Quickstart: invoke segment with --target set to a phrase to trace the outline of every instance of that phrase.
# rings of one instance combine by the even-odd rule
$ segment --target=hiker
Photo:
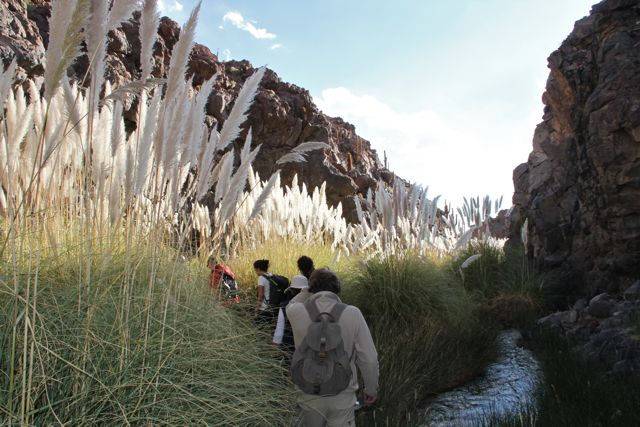
[[[308,427],[325,426],[355,426],[354,416],[358,386],[358,369],[363,380],[364,406],[368,407],[374,404],[377,399],[379,368],[377,354],[370,331],[362,314],[358,308],[342,303],[338,295],[340,291],[340,281],[334,273],[327,269],[320,269],[312,272],[308,288],[303,289],[288,305],[286,312],[292,327],[296,349],[293,357],[291,370],[292,378],[298,389],[298,400],[302,413],[303,425]]]
[[[269,272],[269,260],[256,260],[253,265],[255,272],[258,277],[257,285],[258,289],[257,315],[256,320],[259,325],[274,327],[280,305],[284,297],[284,293],[289,286],[289,280],[285,277],[273,274]]]
[[[211,270],[209,282],[209,287],[211,291],[217,294],[225,307],[229,307],[240,302],[238,291],[238,286],[236,281],[234,272],[226,265],[218,262],[214,257],[209,257],[207,264],[208,268]]]
[[[309,279],[314,270],[315,269],[313,260],[307,256],[301,256],[297,261],[297,265],[299,270],[303,276]]]
[[[285,292],[285,298],[281,303],[278,312],[276,327],[273,337],[273,344],[280,347],[283,350],[289,355],[292,355],[295,349],[291,327],[290,323],[286,316],[286,307],[289,302],[305,288],[308,286],[308,281],[306,277],[302,275],[296,275],[291,280],[290,286]]]

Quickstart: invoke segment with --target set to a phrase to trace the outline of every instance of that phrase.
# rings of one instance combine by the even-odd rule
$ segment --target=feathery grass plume
[[[527,255],[528,249],[528,218],[526,218],[521,228],[521,240],[523,244],[524,248],[525,255]]]
[[[212,171],[216,152],[219,141],[219,134],[214,130],[210,133],[208,145],[207,145],[199,162],[196,190],[196,200],[200,200],[206,193],[209,190],[212,177]],[[206,141],[206,134],[203,134],[203,141]]]
[[[156,89],[146,114],[142,136],[136,155],[137,165],[135,169],[135,174],[133,191],[133,195],[137,195],[141,193],[147,183],[147,179],[150,171],[150,166],[153,160],[153,152],[152,147],[157,127],[157,120],[161,102],[161,89]]]
[[[241,162],[245,161],[248,157],[251,152],[251,148],[253,140],[252,133],[252,128],[250,127],[247,133],[245,141],[245,144],[244,144],[240,154],[240,158]]]
[[[231,219],[233,215],[241,195],[244,189],[250,168],[255,158],[261,149],[261,144],[248,155],[248,156],[241,164],[231,180],[229,187],[229,191],[223,198],[221,202],[220,218],[223,224],[224,223]]]
[[[255,202],[254,206],[250,215],[248,221],[255,219],[262,211],[267,201],[273,192],[274,188],[279,187],[280,177],[279,171],[276,171],[271,177],[258,198]]]
[[[142,72],[141,73],[141,80],[144,82],[151,75],[154,63],[153,49],[158,36],[158,28],[160,21],[160,15],[158,11],[158,0],[144,0],[144,4],[141,15],[140,22],[140,29],[141,51],[140,56]]]
[[[206,105],[214,85],[217,78],[217,74],[205,82],[196,96],[194,105],[190,115],[190,122],[187,127],[185,136],[181,161],[181,165],[191,164],[195,165],[198,159],[203,135],[207,129],[205,124],[206,110]]]
[[[215,203],[219,203],[227,192],[229,191],[229,187],[231,180],[233,172],[233,168],[235,157],[235,151],[231,150],[223,156],[219,164],[220,168],[219,174],[216,186],[214,199]]]
[[[475,227],[471,227],[463,234],[462,235],[458,240],[455,247],[457,249],[462,249],[466,247],[467,245],[471,240],[476,229]]]
[[[192,208],[193,225],[193,229],[199,232],[202,240],[208,239],[211,235],[211,222],[210,213],[208,207],[200,204],[197,201]]]
[[[111,153],[112,157],[115,157],[121,144],[124,142],[126,137],[125,132],[123,117],[123,103],[116,101],[113,106],[112,119],[111,142]]]
[[[45,99],[50,100],[53,96],[59,84],[67,69],[80,54],[81,43],[83,38],[83,33],[82,29],[86,26],[90,13],[91,0],[57,0],[52,3],[52,9],[50,21],[49,44],[45,53]]]
[[[311,151],[320,150],[330,149],[331,147],[330,145],[324,142],[305,142],[295,147],[292,151],[299,153],[306,153]]]
[[[113,0],[113,3],[109,15],[107,26],[107,31],[113,30],[119,27],[122,22],[130,18],[138,6],[139,8],[139,0]]]
[[[240,133],[240,127],[246,119],[248,111],[258,90],[260,83],[266,71],[265,66],[257,69],[251,77],[249,77],[243,85],[234,103],[234,105],[220,132],[220,141],[219,150],[225,149],[228,145],[236,140]]]
[[[483,255],[478,253],[470,256],[461,264],[460,268],[464,270],[465,269],[478,260]]]
[[[277,160],[276,165],[280,165],[288,163],[302,163],[306,162],[306,158],[303,154],[296,152],[290,152]]]
[[[169,71],[167,87],[165,98],[170,102],[178,95],[180,86],[184,83],[187,65],[194,42],[195,32],[198,20],[198,17],[202,2],[198,2],[196,6],[193,10],[188,20],[184,25],[180,33],[179,39],[173,48],[169,67]]]
[[[107,26],[109,2],[102,0],[91,0],[91,16],[89,20],[89,29],[85,33],[85,40],[87,47],[87,52],[89,59],[89,65],[91,77],[90,93],[91,111],[97,111],[100,100],[100,96],[105,79],[106,53],[106,40],[108,31]]]
[[[82,120],[82,117],[79,103],[77,98],[78,94],[76,88],[71,86],[68,79],[64,76],[62,79],[62,85],[64,97],[66,103],[66,107],[69,114],[70,124],[76,132],[80,132],[80,126],[78,126]]]
[[[17,65],[16,59],[14,58],[6,70],[0,73],[0,107],[3,107],[8,96],[11,90],[13,82],[14,82]]]
[[[355,195],[354,200],[358,219],[361,224],[365,224],[365,218],[364,214],[359,197]]]

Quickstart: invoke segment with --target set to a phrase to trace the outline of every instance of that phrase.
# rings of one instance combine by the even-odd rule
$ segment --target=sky
[[[277,0],[203,0],[196,40],[207,46],[222,59],[248,60],[255,66],[265,65],[277,72],[283,80],[308,89],[320,109],[329,116],[339,116],[356,126],[357,134],[369,140],[382,159],[386,153],[390,169],[409,181],[429,188],[429,194],[459,206],[464,196],[504,197],[503,209],[511,205],[513,168],[527,160],[535,127],[541,120],[543,109],[541,98],[548,74],[547,59],[572,30],[575,21],[587,15],[596,0],[386,0],[333,0],[311,1]],[[183,24],[197,0],[159,0],[163,13]]]

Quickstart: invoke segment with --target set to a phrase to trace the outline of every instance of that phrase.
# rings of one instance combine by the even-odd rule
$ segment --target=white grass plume
[[[220,144],[219,149],[222,150],[231,143],[236,140],[240,133],[240,127],[246,119],[248,111],[256,94],[266,69],[263,66],[255,71],[253,75],[246,80],[239,93],[234,103],[234,105],[220,132]]]
[[[258,198],[255,203],[251,213],[249,217],[248,221],[255,219],[262,211],[267,201],[273,192],[274,188],[279,187],[280,177],[279,171],[276,171],[271,177]]]
[[[0,74],[0,110],[2,110],[9,94],[11,93],[12,86],[14,81],[17,65],[16,59],[14,58],[11,63],[5,71]]]
[[[154,65],[153,49],[158,36],[158,28],[160,20],[160,15],[158,11],[158,0],[145,0],[140,19],[140,29],[141,51],[140,55],[141,65],[141,78],[143,82],[150,76]]]
[[[466,269],[467,268],[479,259],[481,258],[482,254],[474,254],[469,257],[462,263],[460,268],[462,269]]]
[[[170,62],[166,96],[167,101],[173,100],[177,95],[180,87],[184,82],[188,60],[194,43],[195,32],[198,20],[198,17],[201,6],[201,2],[199,2],[193,10],[188,21],[184,25],[180,33],[180,37],[173,49]]]
[[[134,10],[139,6],[139,2],[135,0],[114,0],[110,11],[108,20],[107,25],[107,31],[113,30],[119,27],[122,22],[128,19],[132,16]]]
[[[244,189],[250,168],[253,161],[261,149],[261,145],[258,145],[241,164],[231,180],[228,193],[225,194],[221,202],[221,220],[223,223],[231,219],[233,215],[240,197]]]
[[[306,158],[304,155],[297,152],[290,152],[277,160],[276,165],[280,165],[288,163],[302,163],[306,162]]]
[[[210,188],[210,184],[215,155],[219,141],[219,135],[214,129],[211,133],[206,147],[199,162],[196,192],[196,200],[200,200]],[[203,141],[206,141],[206,135],[203,135]]]
[[[220,170],[218,180],[216,185],[214,201],[218,204],[220,201],[228,191],[232,176],[235,153],[233,150],[231,150],[223,156],[220,162]]]
[[[305,142],[295,147],[292,151],[298,153],[306,153],[311,151],[329,149],[332,147],[330,145],[324,142]]]
[[[49,44],[45,56],[45,99],[50,100],[53,96],[66,70],[80,53],[80,46],[83,36],[82,30],[85,26],[89,17],[91,0],[59,0],[53,2],[50,22]]]

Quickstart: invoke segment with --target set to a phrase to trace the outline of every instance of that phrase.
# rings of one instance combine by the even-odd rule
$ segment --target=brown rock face
[[[44,70],[42,66],[45,51],[37,25],[29,18],[27,6],[24,0],[3,0],[0,4],[0,60],[6,67],[15,58],[19,67],[18,73],[20,78],[25,78],[29,76],[40,76]]]
[[[572,33],[549,59],[550,74],[543,100],[545,106],[543,120],[536,129],[529,161],[514,170],[514,232],[518,232],[525,217],[529,218],[529,240],[533,255],[542,269],[559,271],[568,290],[573,289],[582,292],[609,291],[640,277],[640,3],[636,0],[605,0],[592,8],[591,15],[577,22]]]
[[[283,171],[284,182],[288,183],[296,172],[308,186],[318,186],[326,180],[328,201],[334,205],[342,201],[348,221],[356,221],[353,198],[359,193],[365,194],[367,190],[392,175],[383,169],[375,151],[371,149],[370,143],[357,135],[353,126],[339,119],[326,116],[315,106],[309,93],[304,89],[282,81],[275,72],[268,70],[251,110],[246,128],[252,127],[255,144],[263,144],[261,154],[254,164],[257,170],[265,180],[274,170],[275,161],[300,143],[308,141],[322,141],[331,144],[331,150],[312,153],[307,163],[286,165]],[[32,0],[27,8],[25,0],[4,0],[0,5],[0,57],[6,65],[17,55],[24,78],[43,74],[44,49],[48,43],[50,0]],[[207,104],[208,122],[219,126],[223,124],[244,81],[253,73],[254,69],[248,61],[221,62],[206,46],[195,44],[187,71],[193,76],[193,86],[198,86],[217,73],[216,89]],[[107,78],[115,87],[138,77],[140,64],[139,15],[109,34],[107,66]],[[179,37],[180,31],[178,24],[167,18],[162,18],[158,32],[159,38],[154,48],[155,66],[153,73],[154,77],[163,77],[167,73],[172,50]],[[70,71],[70,76],[79,81],[84,77],[88,63],[87,56],[78,59]],[[129,114],[130,125],[135,126],[133,114]]]

